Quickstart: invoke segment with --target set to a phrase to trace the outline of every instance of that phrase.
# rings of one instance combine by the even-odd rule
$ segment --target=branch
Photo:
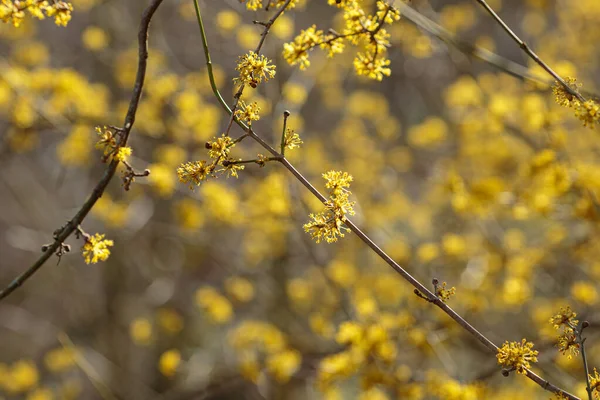
[[[490,340],[444,302],[403,268],[379,247],[375,242],[350,220],[346,218],[345,224],[354,233],[382,259],[417,290],[422,297],[439,308],[456,322],[464,329],[470,333],[495,355],[499,348]],[[236,118],[223,99],[216,85],[212,70],[209,51],[198,2],[198,0],[194,0],[197,17],[202,37],[202,41],[206,58],[210,82],[213,92],[223,107],[246,133],[246,135],[250,136],[277,159],[290,173],[317,198],[324,204],[328,201],[289,161],[245,124]],[[555,393],[559,393],[571,400],[581,400],[545,380],[530,370],[526,369],[526,376],[544,389]],[[261,46],[265,38],[261,37]]]
[[[522,40],[518,37],[490,6],[487,4],[485,0],[475,0],[482,6],[519,46],[528,56],[552,76],[568,93],[576,98],[583,103],[587,100],[574,88],[570,86],[547,64]]]
[[[505,58],[495,53],[458,38],[447,30],[438,24],[404,3],[400,2],[398,3],[402,16],[433,36],[450,45],[466,55],[474,57],[510,75],[522,80],[537,83],[541,83],[551,87],[553,82],[549,80],[543,79],[530,72],[528,68],[520,64]],[[600,98],[600,95],[584,90],[583,93],[590,97]]]
[[[16,278],[4,289],[0,293],[0,300],[4,299],[22,285],[28,279],[38,271],[45,263],[61,246],[64,241],[73,233],[86,217],[95,204],[101,196],[116,172],[119,161],[113,160],[107,167],[102,177],[93,190],[88,199],[74,217],[63,226],[55,231],[54,242],[50,245],[36,262]],[[139,48],[138,57],[138,67],[137,74],[127,114],[124,121],[122,146],[126,144],[132,127],[134,123],[138,105],[141,97],[146,72],[148,53],[147,45],[149,24],[155,12],[163,0],[152,0],[152,2],[144,11],[140,24],[138,36],[138,44]]]

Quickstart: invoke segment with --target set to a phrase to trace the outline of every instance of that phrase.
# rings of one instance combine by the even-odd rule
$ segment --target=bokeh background
[[[437,309],[414,295],[413,289],[351,234],[334,244],[314,243],[302,228],[310,213],[322,210],[320,204],[278,163],[247,167],[237,179],[212,179],[193,191],[177,181],[176,168],[184,161],[206,158],[205,142],[225,130],[227,119],[210,90],[192,1],[164,0],[151,24],[147,81],[131,138],[133,167],[152,170],[126,193],[116,177],[83,225],[87,233],[102,232],[115,243],[108,261],[88,266],[80,255],[81,240],[69,237],[72,253],[49,261],[31,280],[0,304],[0,398],[38,400],[63,399],[385,399],[548,399],[551,395],[521,376],[503,377],[493,355]],[[497,344],[526,337],[541,351],[536,370],[553,383],[585,397],[582,361],[559,354],[549,318],[567,304],[592,325],[586,330],[590,366],[600,366],[598,204],[600,165],[597,128],[584,127],[571,110],[557,105],[546,77],[474,1],[412,1],[410,6],[446,30],[442,32],[521,64],[529,79],[515,77],[424,31],[406,17],[391,26],[391,76],[379,82],[357,77],[352,68],[353,47],[331,60],[317,48],[306,71],[286,65],[281,54],[283,44],[314,23],[322,30],[341,26],[341,13],[324,1],[311,0],[284,14],[274,25],[263,51],[277,66],[276,78],[243,95],[261,105],[261,120],[252,125],[261,136],[277,147],[284,109],[292,112],[288,124],[304,139],[303,147],[288,152],[290,160],[320,189],[324,189],[321,174],[331,169],[348,171],[354,178],[355,222],[421,282],[445,281],[458,292],[448,303]],[[137,26],[147,1],[73,0],[73,19],[66,28],[28,18],[20,28],[0,24],[0,284],[4,286],[39,257],[41,245],[52,241],[52,232],[68,220],[84,202],[105,168],[95,147],[95,126],[122,125],[137,65]],[[490,5],[561,75],[575,77],[592,96],[599,83],[600,4],[595,0],[489,0]],[[219,86],[230,103],[237,58],[257,45],[262,28],[251,21],[268,19],[266,11],[251,12],[236,0],[200,1]],[[367,329],[383,328],[386,348],[353,368],[342,358],[351,351],[339,339],[340,324],[350,321]],[[246,140],[234,149],[235,156],[251,159],[264,150]],[[324,361],[343,367],[332,383],[323,376]]]

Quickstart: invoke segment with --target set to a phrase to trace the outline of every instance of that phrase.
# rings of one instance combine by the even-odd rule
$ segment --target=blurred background
[[[518,374],[503,378],[495,356],[436,308],[414,295],[413,289],[350,233],[335,244],[315,244],[301,226],[323,207],[280,164],[250,165],[238,177],[212,179],[193,190],[178,182],[175,170],[182,162],[207,158],[205,143],[225,130],[228,120],[210,90],[192,1],[164,0],[150,26],[148,75],[130,142],[133,167],[152,171],[125,192],[117,175],[83,224],[85,232],[106,234],[114,243],[108,261],[88,266],[81,255],[82,239],[68,238],[72,253],[50,260],[25,285],[0,303],[0,398],[38,400],[61,399],[507,399],[547,399],[552,395]],[[302,72],[282,58],[282,45],[313,24],[325,31],[344,23],[340,10],[324,1],[306,0],[277,20],[262,50],[277,66],[276,78],[244,93],[244,99],[261,104],[261,119],[252,125],[259,135],[277,147],[284,110],[292,112],[288,122],[305,143],[288,153],[290,161],[324,193],[323,173],[332,169],[350,172],[357,215],[352,219],[397,261],[426,286],[435,278],[457,289],[449,304],[496,344],[528,338],[540,352],[536,369],[544,378],[579,396],[586,396],[582,359],[559,354],[550,317],[567,305],[592,324],[586,331],[589,366],[600,366],[598,195],[600,191],[600,164],[597,127],[583,126],[571,109],[557,105],[546,77],[475,1],[413,1],[409,3],[425,20],[412,13],[386,28],[391,35],[391,75],[378,82],[355,76],[352,62],[357,50],[351,46],[331,60],[318,48],[310,54],[311,66]],[[2,288],[39,258],[41,247],[81,206],[104,172],[94,126],[122,125],[137,67],[137,29],[146,1],[73,0],[73,17],[66,28],[28,17],[20,27],[0,24],[0,284]],[[562,76],[577,77],[589,99],[599,83],[600,3],[594,0],[489,0],[490,5]],[[257,46],[262,27],[251,22],[267,20],[273,12],[250,11],[236,0],[200,1],[219,88],[231,105],[237,58]],[[343,336],[356,329],[371,340],[372,352],[358,363]],[[265,150],[247,140],[235,147],[233,156],[250,159]],[[496,66],[471,55],[497,53]],[[374,1],[363,1],[366,10],[374,10]],[[243,133],[234,125],[232,136]]]

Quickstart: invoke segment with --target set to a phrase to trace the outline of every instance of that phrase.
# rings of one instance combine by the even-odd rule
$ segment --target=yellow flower
[[[326,268],[326,273],[329,278],[338,285],[344,288],[347,288],[353,285],[356,281],[358,277],[358,273],[355,267],[351,264],[346,262],[340,261],[334,261]]]
[[[174,376],[181,362],[181,355],[179,351],[175,349],[170,350],[166,351],[160,356],[159,363],[159,369],[162,374],[167,377],[171,377]]]
[[[329,243],[336,242],[338,237],[344,237],[344,231],[349,231],[349,228],[343,226],[346,220],[346,214],[350,215],[354,215],[354,211],[353,207],[356,202],[351,202],[347,199],[351,193],[347,188],[353,180],[352,176],[345,172],[337,171],[330,171],[322,175],[327,180],[326,187],[330,189],[330,196],[325,205],[327,210],[318,214],[309,214],[312,221],[304,225],[304,230],[312,236],[318,244],[323,238]]]
[[[459,257],[465,254],[467,249],[467,245],[466,241],[462,236],[454,234],[445,234],[442,239],[442,246],[445,253],[451,256]]]
[[[335,171],[331,170],[326,173],[322,174],[323,178],[327,181],[325,187],[332,190],[332,194],[337,195],[344,191],[348,191],[344,188],[348,188],[353,180],[352,176],[346,172],[339,171]]]
[[[441,285],[436,288],[436,295],[444,302],[445,302],[450,299],[450,297],[454,295],[456,291],[455,287],[451,287],[450,289],[446,289],[447,283],[444,281]]]
[[[362,339],[363,341],[364,331],[363,327],[356,322],[352,321],[346,321],[341,324],[339,328],[338,332],[336,336],[336,341],[340,344],[358,344]]]
[[[596,368],[594,368],[593,375],[589,373],[590,387],[591,389],[595,399],[600,399],[600,376]]]
[[[251,51],[247,54],[240,57],[236,68],[240,73],[239,77],[234,79],[234,82],[240,84],[248,84],[254,88],[263,81],[267,81],[275,76],[275,65],[271,64],[271,61],[263,55],[257,55],[255,52]]]
[[[71,13],[74,7],[69,3],[62,1],[56,1],[50,6],[46,8],[46,14],[50,17],[54,16],[55,20],[55,24],[63,27],[67,25],[71,18]]]
[[[153,330],[151,322],[145,318],[138,318],[131,322],[129,328],[129,332],[130,336],[135,343],[139,345],[150,345],[152,338],[152,330]]]
[[[320,45],[325,42],[323,31],[317,30],[315,24],[305,30],[302,30],[299,35],[295,38],[293,42],[287,43],[284,44],[283,57],[290,65],[300,64],[300,69],[303,70],[310,66],[310,62],[308,58],[308,51],[315,47]]]
[[[240,22],[240,18],[238,14],[231,10],[224,10],[217,13],[216,18],[216,24],[218,28],[225,32],[229,32],[233,30],[238,27]]]
[[[239,107],[236,111],[236,117],[241,120],[246,122],[250,127],[253,121],[257,121],[261,118],[259,114],[260,108],[257,102],[247,104],[241,99],[238,106]]]
[[[598,293],[596,287],[596,285],[591,282],[585,281],[576,281],[571,287],[571,294],[575,299],[584,304],[589,305],[595,305],[598,301]]]
[[[123,147],[119,147],[119,148],[114,157],[117,160],[121,162],[127,161],[127,158],[132,154],[132,150],[130,147],[124,146]]]
[[[33,389],[39,383],[39,373],[37,367],[33,361],[23,359],[18,361],[11,367],[5,380],[5,383],[9,392],[13,392],[18,393]]]
[[[69,369],[75,365],[75,348],[61,347],[51,350],[45,354],[44,359],[44,363],[47,369],[52,372],[63,372]]]
[[[366,76],[371,79],[382,80],[384,76],[390,76],[391,72],[390,68],[388,67],[390,64],[390,60],[383,57],[377,56],[370,54],[357,53],[354,63],[355,70],[358,75]]]
[[[71,18],[71,11],[74,9],[70,3],[62,1],[53,1],[52,4],[45,0],[36,1],[32,0],[17,2],[10,0],[2,0],[0,3],[0,21],[7,23],[11,23],[18,28],[25,16],[24,10],[27,10],[34,18],[43,19],[47,16],[50,17],[54,16],[56,24],[60,26],[66,26]]]
[[[207,286],[197,290],[195,296],[197,306],[204,310],[212,321],[218,324],[228,323],[233,316],[233,308],[230,302],[215,289],[211,287]]]
[[[248,280],[244,278],[235,276],[233,277],[229,277],[225,282],[225,289],[230,296],[236,300],[240,302],[246,303],[250,301],[254,298],[255,292],[253,284]]]
[[[565,333],[559,336],[557,345],[560,352],[564,355],[568,352],[568,357],[570,360],[573,356],[577,356],[579,353],[580,344],[578,342],[576,335],[571,332],[573,331],[565,331]]]
[[[222,160],[226,160],[232,148],[235,144],[232,138],[223,134],[218,138],[213,138],[213,141],[207,142],[206,146],[209,150],[209,157],[213,159]]]
[[[549,321],[555,329],[559,329],[564,326],[566,330],[572,330],[572,326],[577,326],[578,322],[575,318],[577,314],[571,310],[570,305],[565,308],[560,307],[560,312],[551,317]]]
[[[288,382],[290,378],[298,369],[300,365],[302,357],[298,351],[290,349],[288,349],[281,352],[269,355],[266,361],[266,367],[270,374],[280,383],[284,383]]]
[[[94,26],[90,26],[85,29],[82,35],[82,40],[86,48],[93,51],[98,51],[103,49],[107,47],[108,43],[108,37],[105,31],[98,27]]]
[[[508,369],[514,369],[521,374],[526,374],[526,369],[530,368],[530,362],[537,362],[538,351],[533,349],[534,344],[523,339],[521,342],[510,342],[506,341],[501,348],[498,349],[497,358],[499,364]]]
[[[84,259],[87,264],[93,263],[97,263],[99,261],[105,261],[110,255],[110,250],[107,248],[114,245],[114,242],[112,240],[104,239],[105,235],[96,233],[92,236],[87,237],[84,245],[82,249]]]
[[[209,174],[211,174],[214,167],[211,165],[206,165],[206,161],[202,160],[203,161],[189,162],[185,163],[180,166],[177,170],[177,174],[180,182],[185,183],[189,183],[191,190],[193,187],[193,185],[199,186],[204,179],[205,181]]]
[[[284,140],[284,147],[287,149],[291,150],[295,148],[299,148],[302,143],[303,145],[303,142],[300,138],[298,134],[293,131],[293,130],[288,128],[285,133]]]
[[[559,82],[555,82],[552,88],[553,93],[555,97],[556,102],[561,105],[566,107],[570,107],[575,99]],[[566,84],[577,91],[581,86],[581,84],[577,83],[577,79],[572,77],[566,77],[565,80]]]
[[[176,334],[180,332],[183,328],[184,323],[182,316],[178,312],[173,309],[167,308],[162,308],[157,311],[157,321],[159,326],[165,331],[170,334]]]
[[[252,10],[255,11],[260,9],[263,7],[262,0],[238,0],[242,3],[246,3],[246,7],[248,10]]]
[[[577,101],[574,106],[575,110],[575,116],[582,121],[584,126],[594,127],[596,123],[600,121],[600,107],[594,100],[588,100],[582,103]]]
[[[55,398],[51,389],[47,388],[42,388],[40,387],[29,393],[26,399],[27,400],[51,400],[55,399]]]

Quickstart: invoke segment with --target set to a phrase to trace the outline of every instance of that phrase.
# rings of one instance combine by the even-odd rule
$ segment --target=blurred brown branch
[[[4,299],[18,288],[44,265],[48,259],[60,249],[64,241],[76,230],[102,195],[116,172],[119,161],[114,159],[106,169],[102,177],[93,190],[88,199],[74,217],[63,226],[54,232],[54,242],[48,246],[40,258],[30,267],[15,279],[4,289],[0,293],[0,300]],[[122,130],[122,145],[126,144],[135,120],[136,114],[144,83],[146,73],[148,53],[148,31],[150,22],[155,12],[163,0],[154,0],[145,10],[141,19],[138,35],[138,68],[130,102]]]

